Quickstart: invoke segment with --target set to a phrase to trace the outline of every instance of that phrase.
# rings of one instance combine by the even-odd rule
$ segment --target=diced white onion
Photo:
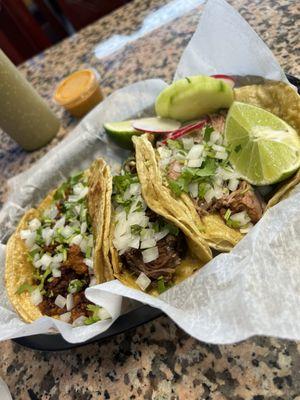
[[[86,318],[85,316],[81,316],[75,320],[72,325],[75,327],[83,326],[84,324],[84,322]]]
[[[46,228],[42,230],[42,237],[45,242],[46,245],[48,246],[51,242],[54,232],[54,230],[50,228]]]
[[[71,239],[70,244],[80,245],[81,242],[83,238],[81,234],[79,234],[75,236]]]
[[[86,253],[86,252],[88,245],[87,240],[84,238],[83,238],[80,243],[79,245],[81,250],[81,252]]]
[[[154,230],[150,228],[150,229],[145,228],[144,230],[143,228],[140,234],[141,238],[142,241],[148,239],[153,238],[155,234],[155,231]]]
[[[129,186],[129,192],[131,196],[138,196],[136,195],[141,194],[141,185],[138,183],[134,183]]]
[[[39,227],[40,229],[41,224],[40,220],[36,218],[35,218],[29,222],[29,227],[31,231],[36,231]]]
[[[82,199],[87,195],[88,191],[88,187],[84,187],[80,192],[77,193],[79,194],[71,195],[69,196],[68,199],[69,202],[77,202]]]
[[[246,234],[247,233],[252,229],[253,225],[254,224],[251,223],[247,224],[244,228],[240,228],[240,232],[243,234]]]
[[[203,151],[204,147],[202,144],[195,144],[190,150],[186,157],[189,160],[194,160],[199,159]]]
[[[52,258],[53,263],[61,263],[63,261],[63,257],[64,258],[62,253],[58,253],[60,254],[55,254]]]
[[[215,144],[212,145],[213,150],[217,151],[218,152],[223,152],[227,151],[225,149],[225,147]]]
[[[194,141],[192,137],[182,137],[183,146],[185,150],[189,150],[193,147],[194,143]]]
[[[165,229],[161,231],[154,234],[154,235],[156,242],[157,242],[162,239],[166,236],[167,236],[169,232],[168,229]]]
[[[211,188],[207,190],[204,196],[205,201],[208,203],[210,203],[213,198],[214,198],[215,194],[214,190]]]
[[[159,257],[159,253],[158,248],[156,245],[155,247],[149,248],[143,251],[142,252],[143,259],[144,263],[148,263],[153,261]]]
[[[201,167],[203,161],[201,158],[199,159],[188,160],[187,166],[193,168],[197,168]]]
[[[31,249],[34,245],[35,244],[36,232],[32,232],[29,230],[23,230],[21,231],[20,232],[20,236],[22,240],[25,240],[25,244],[27,248]]]
[[[102,308],[100,308],[98,313],[99,317],[101,320],[110,319],[111,317],[111,316],[106,309]]]
[[[246,211],[242,211],[234,214],[231,214],[230,218],[231,220],[239,223],[241,227],[249,223],[250,221],[250,219]]]
[[[223,188],[221,187],[215,186],[214,189],[214,197],[217,199],[219,199],[223,197]]]
[[[68,323],[70,321],[71,317],[71,312],[67,312],[63,314],[61,314],[59,318],[64,322]]]
[[[42,267],[46,268],[50,265],[52,261],[52,257],[47,254],[44,254],[40,260],[41,266],[44,266]]]
[[[86,258],[83,260],[84,262],[89,268],[93,268],[93,260],[88,258]]]
[[[138,249],[140,245],[140,237],[136,235],[134,236],[132,236],[131,241],[130,241],[128,246],[132,248]]]
[[[221,134],[217,131],[213,131],[210,136],[210,142],[214,144],[215,143],[220,142],[222,138]]]
[[[194,182],[189,185],[189,192],[191,196],[191,197],[196,198],[198,197],[198,183],[196,182]]]
[[[237,188],[239,184],[239,180],[237,179],[230,179],[228,183],[228,187],[230,191],[235,191]]]
[[[145,214],[144,212],[134,212],[128,215],[128,224],[131,225],[138,225],[142,227],[145,227],[149,221],[149,219]]]
[[[56,222],[54,226],[54,230],[55,229],[63,228],[65,224],[65,216],[62,217],[58,220]]]
[[[54,206],[55,207],[52,207],[46,210],[45,211],[43,215],[44,217],[52,220],[55,219],[58,213],[58,209]]]
[[[56,278],[59,277],[61,277],[61,271],[59,270],[60,269],[54,268],[52,270],[52,276]]]
[[[74,305],[73,295],[71,293],[67,295],[66,301],[66,305],[67,311],[71,311],[73,309]]]
[[[228,154],[225,150],[224,152],[217,152],[216,151],[215,158],[219,159],[226,160],[228,156]]]
[[[130,225],[128,224],[124,221],[119,221],[115,226],[114,236],[115,235],[117,237],[127,234],[130,234]]]
[[[42,296],[39,288],[36,288],[31,294],[31,303],[36,306],[42,302],[43,301],[43,297]]]
[[[76,195],[82,194],[80,193],[85,189],[84,185],[80,182],[78,183],[77,184],[73,186],[73,193]]]
[[[161,146],[157,148],[157,150],[159,154],[161,159],[163,159],[170,158],[172,154],[172,152],[168,147],[164,146]]]
[[[71,227],[67,225],[68,226],[66,226],[60,230],[62,231],[60,232],[62,236],[66,239],[70,238],[74,232],[72,228]]]
[[[131,234],[127,234],[122,236],[117,237],[115,236],[113,240],[113,243],[117,250],[120,251],[125,250],[129,247],[129,243],[130,243],[132,239],[132,235]]]
[[[151,281],[142,271],[139,276],[135,281],[138,286],[143,290],[145,290],[151,283]]]
[[[145,240],[141,242],[140,247],[141,249],[145,249],[153,247],[156,245],[156,241],[153,237],[153,239],[145,239]]]
[[[59,294],[56,298],[54,303],[60,308],[64,308],[64,307],[66,304],[66,298],[62,296]]]
[[[82,234],[86,233],[87,229],[87,223],[85,222],[84,221],[81,225],[81,234]]]

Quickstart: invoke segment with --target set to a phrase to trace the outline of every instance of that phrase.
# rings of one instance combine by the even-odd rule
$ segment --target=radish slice
[[[167,139],[171,139],[174,140],[179,138],[197,129],[201,129],[205,126],[208,121],[208,118],[206,118],[202,120],[195,123],[192,123],[181,128],[177,130],[172,132],[168,135],[167,134]],[[166,144],[166,140],[165,140],[161,143]]]
[[[210,76],[216,79],[222,80],[226,83],[230,85],[232,89],[235,85],[235,82],[233,78],[231,76],[220,74],[216,74],[218,75],[212,75]]]
[[[158,118],[154,117],[152,118],[145,118],[133,121],[132,125],[134,129],[145,132],[154,133],[169,133],[176,130],[180,128],[181,124],[181,123],[175,120],[163,118]]]

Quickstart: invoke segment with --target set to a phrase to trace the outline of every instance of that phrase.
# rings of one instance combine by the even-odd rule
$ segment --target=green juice
[[[40,96],[26,80],[1,50],[0,51],[0,128],[10,136],[22,147],[26,150],[32,151],[41,147],[48,143],[58,132],[60,124],[58,119],[45,102]]]

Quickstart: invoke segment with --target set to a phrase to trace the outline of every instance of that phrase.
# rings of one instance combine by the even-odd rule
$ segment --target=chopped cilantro
[[[198,195],[200,199],[203,199],[208,189],[208,187],[207,183],[203,182],[201,183],[199,183],[198,190]]]
[[[138,235],[141,231],[143,229],[140,225],[134,224],[136,225],[132,225],[131,228],[131,234],[136,235]]]
[[[26,291],[30,293],[31,293],[36,287],[27,283],[23,283],[23,284],[19,286],[19,287],[15,293],[19,295],[20,294]]]
[[[229,209],[227,209],[225,213],[224,218],[227,222],[228,220],[229,219],[231,214],[231,210]]]
[[[240,222],[236,221],[234,221],[229,218],[226,222],[226,225],[232,228],[240,228]]]
[[[206,125],[204,131],[204,141],[208,142],[210,140],[210,136],[211,134],[214,130],[212,126],[208,125]]]
[[[159,294],[163,293],[167,288],[166,288],[164,280],[162,276],[158,278],[157,281],[157,287]]]
[[[173,150],[174,149],[183,149],[183,143],[180,141],[171,139],[167,139],[167,144],[169,148]]]
[[[67,190],[69,186],[68,182],[64,182],[64,183],[60,185],[60,186],[56,191],[54,195],[54,200],[56,201],[61,200],[65,198],[66,190]]]
[[[99,313],[100,307],[96,305],[90,304],[87,305],[87,310],[93,313],[92,316],[88,317],[84,320],[84,324],[87,325],[93,324],[94,323],[100,321]]]
[[[173,236],[177,236],[179,233],[179,228],[174,225],[170,223],[165,223],[165,228],[167,228],[170,234],[175,235]]]
[[[71,280],[68,286],[68,290],[67,288],[68,293],[77,293],[81,291],[85,283],[85,281],[82,281],[78,279],[73,279],[75,280]]]
[[[51,273],[52,272],[50,268],[47,268],[45,272],[41,275],[39,279],[40,279],[39,287],[41,291],[44,287],[44,284],[46,279]]]
[[[168,182],[169,186],[172,191],[176,196],[180,196],[181,193],[184,192],[188,193],[189,187],[188,189],[189,182],[188,180],[181,176],[176,180],[169,179]]]

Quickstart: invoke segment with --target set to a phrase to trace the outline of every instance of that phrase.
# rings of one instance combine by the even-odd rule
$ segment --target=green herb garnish
[[[211,134],[214,130],[213,127],[212,127],[208,125],[206,125],[204,132],[204,139],[207,143],[210,139]]]
[[[160,276],[157,280],[157,287],[159,294],[163,293],[168,288],[166,288],[163,276]]]
[[[84,324],[87,325],[88,325],[92,324],[101,320],[99,316],[99,314],[100,306],[95,305],[91,304],[88,304],[87,306],[87,310],[93,313],[93,315],[89,317],[88,317],[84,320]]]
[[[68,290],[67,288],[68,293],[77,293],[81,291],[85,283],[85,281],[82,281],[78,279],[74,279],[76,280],[71,280],[68,286]]]
[[[31,285],[27,283],[23,283],[23,284],[19,286],[19,287],[15,293],[19,295],[22,294],[22,293],[28,291],[26,292],[32,293],[34,289],[35,291],[36,286]]]

